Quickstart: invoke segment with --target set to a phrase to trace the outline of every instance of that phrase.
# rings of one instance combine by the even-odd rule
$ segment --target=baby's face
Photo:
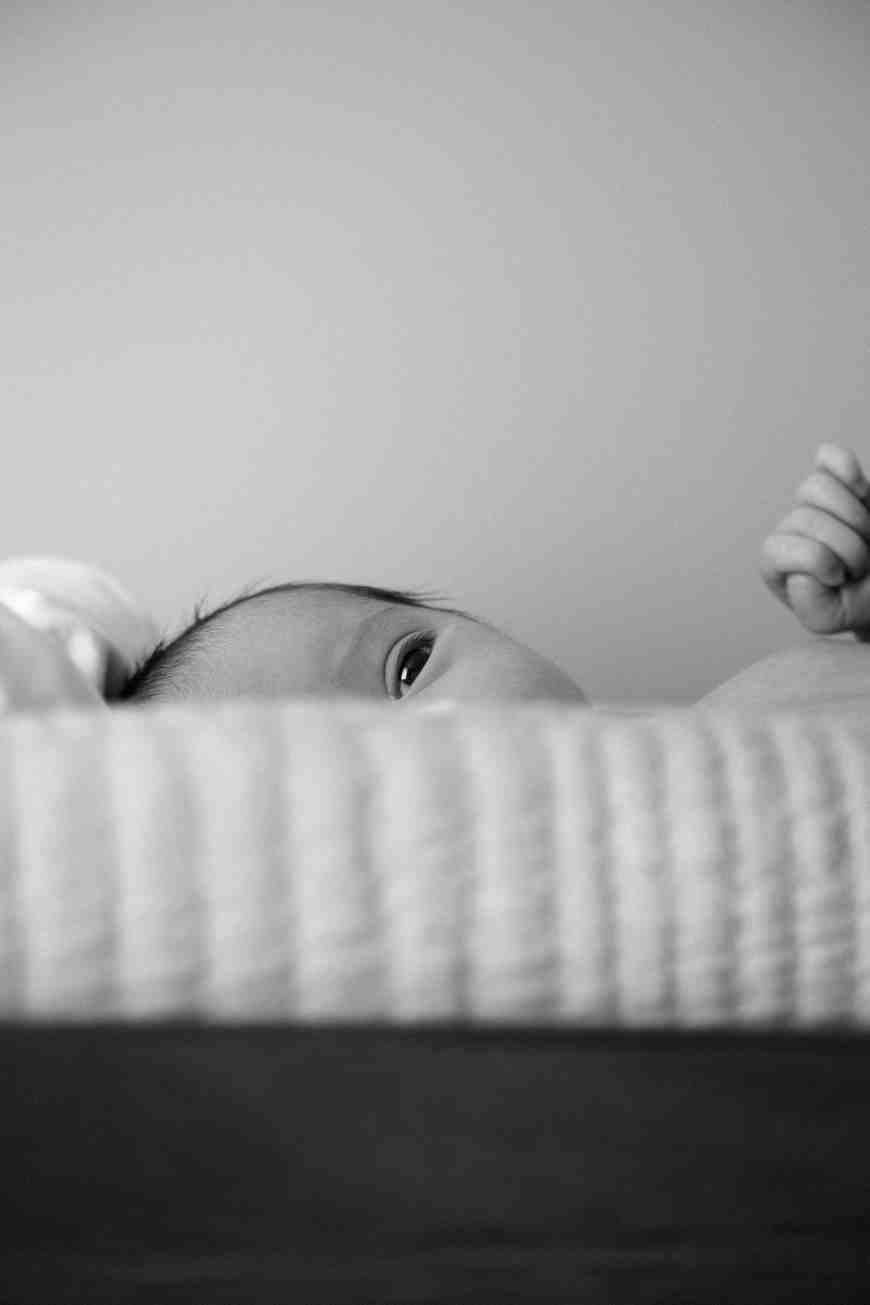
[[[580,689],[556,665],[486,624],[462,616],[328,590],[259,594],[215,616],[202,631],[202,639],[178,683],[163,687],[157,698],[229,699],[238,697],[351,696],[383,701],[407,699],[423,705],[440,700],[469,701],[535,699],[586,701]]]

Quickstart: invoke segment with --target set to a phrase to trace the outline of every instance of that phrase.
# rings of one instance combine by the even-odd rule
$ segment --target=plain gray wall
[[[868,459],[870,8],[866,3],[499,3],[384,2],[41,4],[2,6],[0,222],[0,429],[4,448],[0,554],[56,553],[108,566],[174,630],[201,596],[217,602],[250,580],[325,579],[437,589],[556,659],[597,700],[690,701],[756,658],[809,637],[765,592],[756,570],[761,540],[788,509],[822,439],[847,443]]]

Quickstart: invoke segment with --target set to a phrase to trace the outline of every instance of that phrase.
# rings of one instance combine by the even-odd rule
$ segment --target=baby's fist
[[[861,640],[870,640],[870,487],[856,454],[833,443],[822,444],[817,451],[814,470],[796,491],[796,506],[779,524],[761,546],[760,575],[775,597],[789,607],[803,626],[814,633],[831,635],[851,630]]]

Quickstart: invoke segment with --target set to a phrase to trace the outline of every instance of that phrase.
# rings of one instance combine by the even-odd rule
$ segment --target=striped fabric
[[[870,1024],[870,718],[841,713],[751,715],[689,708],[660,709],[643,716],[534,703],[435,711],[368,703],[301,701],[118,709],[106,713],[68,712],[0,720],[0,1015],[6,1019],[112,1019],[490,1021],[631,1027]]]

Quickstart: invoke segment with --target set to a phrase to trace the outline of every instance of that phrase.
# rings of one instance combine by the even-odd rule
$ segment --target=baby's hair
[[[477,621],[470,614],[455,608],[435,605],[445,601],[438,593],[412,590],[404,591],[348,583],[304,581],[285,583],[264,587],[250,586],[228,601],[205,612],[205,598],[195,605],[192,618],[176,636],[162,639],[145,655],[129,677],[118,696],[118,701],[144,701],[152,697],[183,668],[202,640],[203,632],[216,617],[249,600],[266,594],[324,590],[341,592],[382,602],[436,611],[442,611]]]

